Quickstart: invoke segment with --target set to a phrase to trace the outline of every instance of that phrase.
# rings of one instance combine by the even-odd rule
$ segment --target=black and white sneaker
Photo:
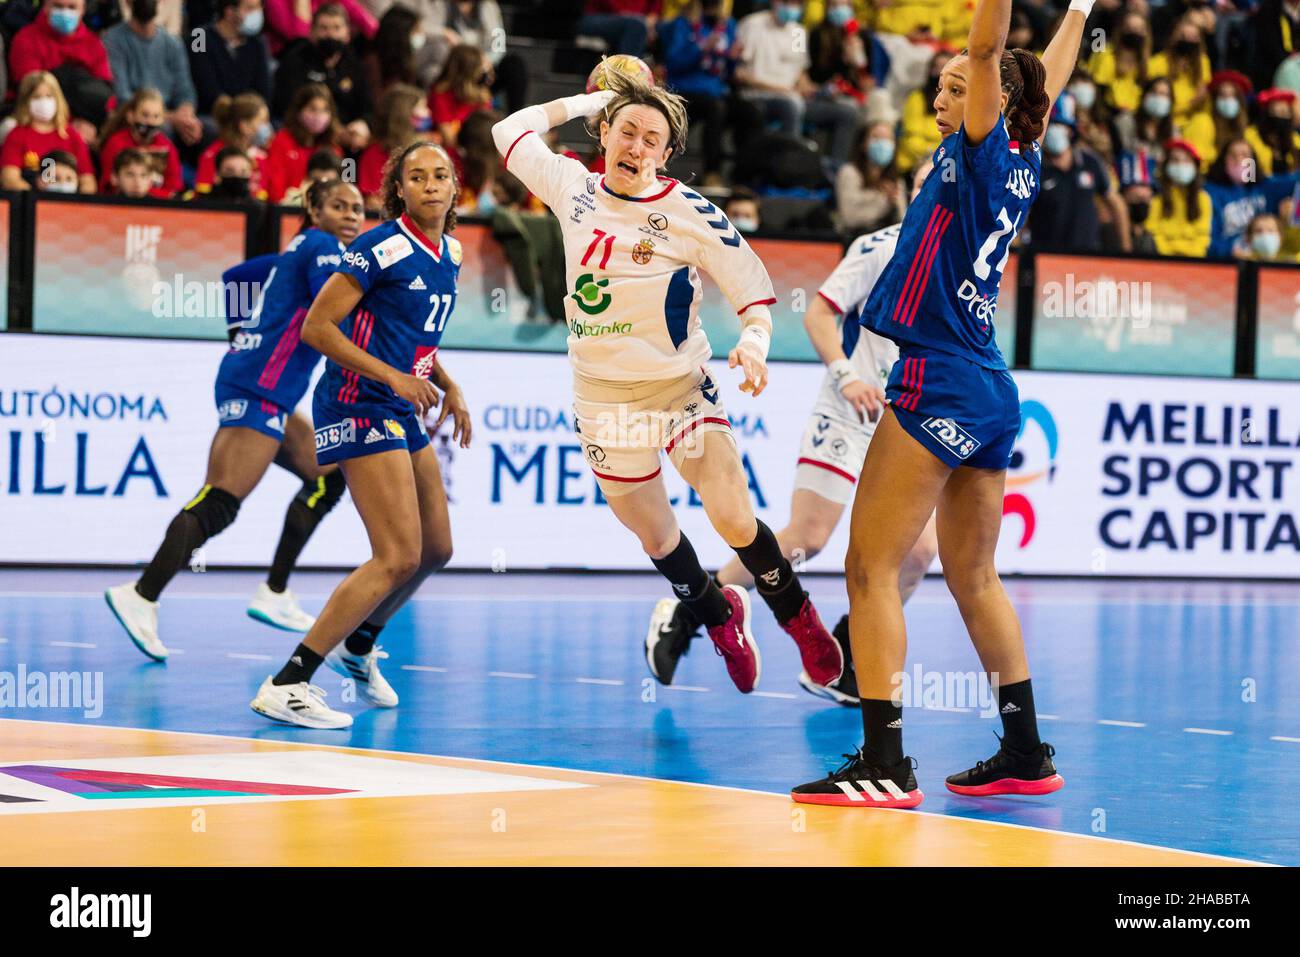
[[[272,677],[268,676],[260,687],[256,696],[250,703],[252,710],[273,720],[308,728],[327,729],[343,729],[351,726],[353,722],[352,715],[330,709],[324,702],[325,692],[318,687],[307,682],[278,686],[273,683]]]
[[[846,707],[858,707],[860,703],[849,637],[848,615],[844,615],[832,631],[832,636],[840,647],[844,662],[844,667],[840,678],[828,685],[820,685],[813,681],[805,669],[798,676],[798,684],[811,694],[837,703]]]
[[[946,780],[946,787],[954,793],[965,796],[1024,795],[1041,795],[1054,792],[1064,787],[1064,779],[1057,773],[1053,760],[1055,749],[1044,741],[1028,753],[1012,751],[999,737],[999,749],[988,761],[979,761],[974,767],[950,776]]]
[[[646,660],[653,676],[663,685],[671,685],[680,658],[687,653],[691,639],[699,635],[701,625],[684,603],[672,598],[665,598],[657,602],[651,618],[645,641]]]
[[[860,750],[853,754],[845,754],[845,763],[825,778],[796,787],[791,792],[792,799],[798,803],[861,808],[913,808],[919,806],[925,798],[914,776],[915,760],[909,757],[890,767],[883,766]]]

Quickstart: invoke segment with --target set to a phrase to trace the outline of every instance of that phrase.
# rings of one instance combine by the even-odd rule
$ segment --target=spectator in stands
[[[267,157],[265,185],[269,202],[278,203],[289,189],[300,185],[305,177],[309,159],[315,150],[324,147],[342,153],[338,146],[343,134],[328,87],[318,83],[306,83],[296,91],[287,108],[284,125],[271,141]]]
[[[1205,257],[1210,245],[1213,214],[1210,197],[1203,187],[1200,171],[1200,159],[1192,145],[1183,140],[1173,140],[1165,145],[1165,157],[1159,178],[1159,192],[1152,200],[1145,227],[1153,239],[1156,251],[1161,255]]]
[[[429,35],[416,12],[402,3],[395,3],[381,17],[374,42],[364,61],[370,86],[376,95],[382,95],[393,83],[427,88],[440,68],[440,62],[434,62],[437,56],[428,40]]]
[[[191,73],[197,91],[197,107],[200,114],[210,115],[218,98],[223,95],[233,97],[246,92],[256,93],[266,102],[271,96],[270,59],[265,40],[260,34],[263,23],[262,0],[216,0],[217,19],[200,28],[189,45]]]
[[[317,7],[312,15],[310,36],[307,41],[295,43],[285,50],[275,75],[272,116],[281,120],[295,90],[308,82],[322,83],[330,89],[345,135],[342,145],[351,152],[359,152],[369,143],[370,131],[366,118],[374,107],[368,77],[352,47],[347,15],[341,3],[329,2]]]
[[[1283,240],[1281,224],[1278,217],[1269,213],[1261,213],[1253,217],[1245,230],[1244,242],[1234,249],[1234,253],[1238,258],[1264,262],[1297,262],[1296,256],[1283,254]]]
[[[1274,75],[1272,85],[1277,88],[1287,89],[1300,96],[1300,53],[1290,55],[1285,59]]]
[[[223,147],[217,156],[215,181],[212,189],[204,198],[220,201],[246,203],[255,201],[250,193],[250,185],[253,168],[252,160],[246,153],[236,147]]]
[[[1168,77],[1172,85],[1172,109],[1175,122],[1185,124],[1196,114],[1208,111],[1207,83],[1211,75],[1211,67],[1203,35],[1193,15],[1184,15],[1175,25],[1168,49],[1151,57],[1148,63],[1147,76],[1152,77]]]
[[[1198,114],[1183,128],[1183,137],[1193,144],[1202,157],[1203,166],[1208,169],[1226,144],[1242,137],[1247,127],[1247,104],[1253,88],[1245,75],[1238,72],[1225,70],[1213,74],[1209,84],[1211,112]]]
[[[7,190],[26,190],[31,188],[40,169],[41,158],[54,150],[64,150],[75,156],[81,192],[95,193],[95,180],[90,155],[84,140],[71,124],[70,111],[57,79],[49,71],[36,71],[27,74],[19,85],[13,115],[16,124],[6,137],[0,151],[0,188]]]
[[[279,57],[284,49],[295,40],[307,38],[312,34],[314,11],[325,4],[342,6],[353,33],[363,36],[368,40],[376,35],[378,20],[357,0],[265,0],[266,29],[265,33],[270,50],[274,56]]]
[[[724,213],[736,229],[742,233],[751,234],[758,232],[761,228],[761,204],[759,196],[750,189],[740,186],[732,189],[724,205]]]
[[[897,165],[897,143],[892,125],[878,122],[863,131],[851,160],[837,171],[835,191],[840,230],[854,234],[875,230],[901,221],[906,210],[905,193]]]
[[[1078,143],[1073,98],[1067,91],[1057,98],[1044,136],[1040,191],[1030,211],[1028,223],[1034,249],[1046,252],[1100,252],[1107,248],[1129,251],[1130,245],[1128,210],[1115,187],[1104,162],[1090,150]],[[1103,224],[1110,226],[1111,243],[1103,242]]]
[[[459,165],[461,190],[457,208],[465,212],[490,213],[495,205],[494,184],[504,171],[502,162],[491,135],[491,125],[503,118],[502,114],[489,110],[472,112],[461,124],[458,137],[458,150],[452,153],[453,161]]]
[[[78,193],[79,175],[76,158],[68,150],[52,150],[40,160],[41,171],[36,178],[36,189],[40,191],[67,194],[74,194]]]
[[[1105,48],[1090,57],[1087,64],[1089,75],[1106,91],[1106,101],[1113,109],[1130,113],[1136,112],[1141,104],[1144,86],[1149,77],[1148,62],[1151,56],[1151,32],[1146,19],[1141,13],[1126,13],[1120,20],[1118,32],[1113,41],[1108,40]]]
[[[704,156],[703,186],[721,185],[724,134],[729,127],[733,130],[736,149],[743,151],[761,129],[763,119],[751,103],[733,95],[732,83],[737,57],[735,20],[723,14],[724,0],[696,1],[679,16],[663,23],[658,31],[669,87],[686,98],[690,122],[703,128]]]
[[[1254,16],[1254,65],[1256,86],[1262,89],[1273,85],[1274,74],[1288,57],[1300,52],[1300,0],[1262,0]]]
[[[1267,177],[1260,177],[1256,157],[1249,142],[1242,138],[1230,142],[1211,167],[1205,187],[1212,201],[1213,217],[1210,256],[1225,258],[1233,254],[1251,220],[1261,213],[1276,214],[1289,198],[1300,178],[1300,174],[1284,174]]]
[[[1116,118],[1116,127],[1120,131],[1122,148],[1126,152],[1135,153],[1144,150],[1158,161],[1163,158],[1163,144],[1175,136],[1175,126],[1172,115],[1172,86],[1166,77],[1157,77],[1146,82],[1137,113]],[[1121,119],[1129,121],[1121,124]]]
[[[441,73],[429,91],[428,106],[434,127],[440,135],[443,145],[451,149],[457,149],[460,129],[464,120],[476,111],[491,110],[491,63],[478,47],[465,44],[453,48]]]
[[[1155,193],[1159,163],[1152,154],[1143,149],[1136,152],[1125,152],[1120,154],[1118,166],[1121,194],[1127,207],[1133,251],[1149,254],[1155,254],[1154,242],[1146,231],[1145,223],[1149,215],[1150,205]]]
[[[153,166],[148,156],[139,150],[128,148],[119,152],[114,158],[110,173],[111,193],[130,199],[147,198],[154,187],[154,175]]]
[[[763,110],[767,118],[776,121],[784,132],[802,137],[805,123],[826,128],[830,135],[829,157],[836,168],[848,160],[860,125],[856,108],[838,100],[816,97],[817,90],[807,73],[811,63],[807,51],[806,37],[799,23],[803,4],[797,0],[777,0],[772,9],[753,13],[741,20],[737,27],[737,38],[741,48],[740,63],[736,71],[736,81],[743,95]]]
[[[303,206],[308,189],[317,181],[330,178],[344,179],[343,160],[337,153],[329,149],[318,149],[309,159],[305,176],[300,186],[289,189],[281,200],[279,205]]]
[[[952,57],[950,52],[942,49],[931,58],[925,84],[920,88],[912,91],[905,99],[901,124],[902,130],[898,150],[898,168],[906,170],[913,169],[923,159],[929,159],[942,140],[936,125],[936,115],[933,104],[938,94],[939,80],[943,68]]]
[[[432,117],[422,92],[419,88],[405,84],[393,84],[386,89],[377,106],[373,140],[361,156],[358,164],[357,185],[362,194],[368,210],[381,211],[383,206],[382,185],[383,169],[391,153],[404,147],[416,138],[427,138],[432,135],[433,127]]]
[[[1300,134],[1295,128],[1293,114],[1297,96],[1289,90],[1271,88],[1261,91],[1257,99],[1258,118],[1256,124],[1246,129],[1245,136],[1255,151],[1261,173],[1266,176],[1300,170]]]
[[[13,36],[10,53],[11,82],[20,82],[34,71],[48,71],[57,79],[69,106],[71,116],[97,128],[104,122],[113,93],[113,77],[108,57],[101,39],[82,22],[85,5],[84,0],[44,0],[41,13]]]
[[[585,0],[584,13],[577,26],[577,34],[598,37],[606,42],[609,54],[628,54],[639,57],[644,55],[650,38],[654,34],[662,2],[658,0]]]
[[[101,191],[112,192],[112,171],[116,155],[126,149],[135,149],[144,153],[151,162],[154,178],[150,194],[156,198],[171,198],[183,190],[180,159],[175,145],[164,133],[165,106],[162,94],[151,87],[143,87],[121,102],[104,126],[100,145]]]
[[[558,323],[564,321],[566,292],[563,237],[557,219],[548,212],[530,212],[527,206],[530,191],[514,176],[503,171],[493,185],[495,205],[491,221],[492,235],[501,248],[523,296],[528,304],[525,319],[530,320],[545,318]]]
[[[487,56],[493,67],[492,93],[504,96],[507,112],[514,112],[527,106],[528,73],[524,58],[507,50],[507,39],[500,7],[495,0],[431,0],[423,25],[426,32],[444,39],[449,49],[462,43],[476,46]]]
[[[895,116],[890,98],[883,86],[889,71],[889,58],[884,48],[868,29],[862,27],[856,18],[852,0],[831,0],[826,6],[824,19],[809,33],[810,80],[820,88],[820,95],[845,101],[857,109],[863,122],[870,123],[877,119],[892,120]]]
[[[187,54],[181,40],[158,25],[158,0],[131,0],[130,19],[106,30],[102,36],[114,78],[113,89],[119,102],[129,99],[139,90],[149,87],[161,93],[165,106],[164,124],[169,135],[192,147],[197,146],[204,136],[204,128],[195,111],[196,92],[191,77]],[[107,182],[112,167],[105,165],[103,182]]]
[[[216,181],[217,156],[225,147],[234,147],[247,155],[251,161],[250,196],[262,200],[266,199],[265,179],[266,151],[274,134],[267,105],[258,93],[248,92],[232,97],[223,95],[214,103],[213,114],[217,129],[217,136],[207,147],[199,159],[195,179],[195,189],[199,194],[210,192]]]

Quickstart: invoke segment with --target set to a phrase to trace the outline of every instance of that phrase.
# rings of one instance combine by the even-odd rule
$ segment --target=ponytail
[[[1050,102],[1045,86],[1045,70],[1040,60],[1030,51],[1018,48],[1003,52],[1000,64],[1001,87],[1008,96],[1005,114],[1010,139],[1020,142],[1022,151],[1042,135]]]

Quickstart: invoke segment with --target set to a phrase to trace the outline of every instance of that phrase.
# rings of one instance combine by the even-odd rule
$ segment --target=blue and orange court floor
[[[327,671],[317,677],[332,703],[356,714],[347,732],[307,731],[270,723],[247,708],[258,683],[279,665],[297,639],[249,620],[243,610],[259,576],[247,573],[182,574],[163,598],[160,633],[175,654],[166,665],[151,664],[131,646],[101,599],[102,588],[131,577],[119,571],[0,571],[0,865],[212,865],[487,864],[1189,865],[1252,862],[1300,865],[1300,694],[1300,585],[1013,580],[1008,585],[1025,625],[1044,736],[1054,744],[1066,790],[1045,798],[962,799],[943,789],[944,776],[994,752],[998,721],[944,699],[908,711],[908,744],[926,800],[920,811],[844,810],[793,805],[788,787],[826,773],[861,738],[858,716],[801,692],[795,648],[760,607],[763,683],[751,697],[736,694],[707,642],[694,645],[669,689],[648,678],[641,643],[648,614],[663,586],[650,576],[446,574],[429,582],[380,638],[402,706],[387,712],[341,701],[341,679]],[[927,579],[908,607],[912,667],[924,675],[969,672],[978,666],[942,581]],[[339,574],[301,573],[291,583],[309,610],[317,611]],[[829,623],[846,609],[842,579],[814,578],[810,589]],[[91,695],[66,708],[74,671]]]

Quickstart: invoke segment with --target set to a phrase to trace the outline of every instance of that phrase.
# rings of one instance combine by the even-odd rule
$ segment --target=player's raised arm
[[[602,90],[594,93],[575,95],[528,107],[511,114],[493,126],[492,135],[507,171],[518,177],[529,189],[551,207],[561,200],[564,181],[576,172],[586,172],[580,163],[553,153],[542,140],[542,134],[573,119],[594,116],[614,98],[614,93]]]
[[[964,120],[966,142],[972,146],[979,145],[1001,119],[1002,107],[1001,60],[1009,27],[1011,0],[978,0],[975,10],[967,47],[969,62]]]
[[[1096,0],[1072,0],[1060,26],[1041,57],[1046,76],[1044,85],[1048,98],[1048,116],[1057,98],[1068,83],[1077,63],[1085,22]]]

